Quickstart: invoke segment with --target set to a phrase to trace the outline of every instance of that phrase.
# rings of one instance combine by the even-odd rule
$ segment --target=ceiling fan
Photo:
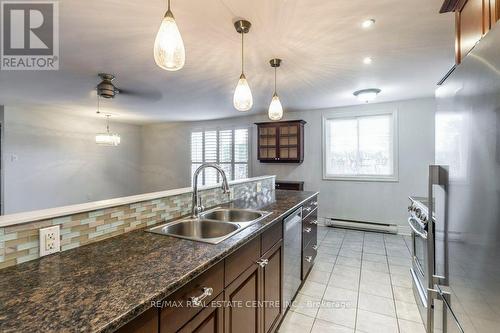
[[[118,94],[136,99],[138,98],[142,100],[141,102],[154,102],[159,100],[163,97],[160,91],[151,89],[145,90],[147,89],[131,89],[117,88],[113,82],[115,79],[115,75],[106,73],[100,73],[97,75],[101,78],[101,82],[97,86],[97,92],[98,96],[106,99],[110,99],[114,98]]]

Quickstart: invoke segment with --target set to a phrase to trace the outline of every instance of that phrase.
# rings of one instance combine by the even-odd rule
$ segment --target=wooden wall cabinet
[[[293,121],[268,122],[256,123],[258,127],[257,147],[258,151],[258,160],[265,163],[302,163],[304,158],[304,126],[306,122],[302,120],[297,120]]]
[[[487,34],[500,18],[500,0],[446,0],[443,4],[440,13],[455,11],[455,58],[456,64],[461,63],[462,59],[470,52],[475,45],[483,36]]]

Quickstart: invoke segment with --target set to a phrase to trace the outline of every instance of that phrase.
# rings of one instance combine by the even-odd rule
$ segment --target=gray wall
[[[113,123],[110,128],[121,135],[121,144],[115,148],[95,145],[95,134],[105,130],[105,120],[71,115],[69,111],[65,112],[54,111],[32,107],[28,108],[5,106],[3,151],[4,167],[4,196],[5,214],[67,205],[142,193],[140,164],[141,158],[141,126]]]
[[[422,195],[426,194],[427,168],[434,161],[434,120],[435,104],[434,99],[428,98],[388,103],[372,104],[350,107],[285,113],[285,119],[303,119],[307,121],[305,137],[305,161],[301,164],[266,164],[258,162],[256,156],[256,127],[252,124],[256,121],[267,121],[266,115],[199,122],[150,125],[143,127],[143,141],[150,146],[144,150],[148,152],[144,159],[148,172],[143,174],[143,184],[147,184],[145,190],[153,190],[189,186],[190,182],[190,151],[189,147],[191,130],[205,128],[252,127],[251,176],[276,174],[278,180],[304,180],[306,190],[320,191],[320,216],[386,223],[395,223],[405,226],[407,201],[408,195]],[[327,113],[361,110],[399,110],[399,182],[322,181],[321,128],[322,116]]]

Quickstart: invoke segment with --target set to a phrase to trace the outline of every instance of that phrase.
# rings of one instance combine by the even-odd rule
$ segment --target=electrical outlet
[[[39,236],[40,250],[39,252],[40,256],[43,256],[58,252],[60,252],[60,229],[59,225],[45,228],[39,230]]]
[[[262,191],[262,184],[261,182],[257,182],[256,185],[256,192],[258,193]]]

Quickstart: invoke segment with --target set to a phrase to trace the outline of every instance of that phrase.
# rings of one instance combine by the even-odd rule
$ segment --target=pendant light
[[[244,20],[240,20],[236,22],[235,21],[234,25],[237,32],[241,34],[242,39],[241,44],[241,67],[242,69],[240,77],[234,93],[233,102],[234,107],[239,111],[247,111],[251,109],[253,104],[253,99],[251,91],[244,73],[244,34],[248,33],[251,26],[251,22]]]
[[[168,0],[168,9],[162,21],[155,40],[154,47],[154,58],[157,65],[163,69],[170,71],[176,71],[182,69],[185,63],[185,49],[183,41],[173,15],[170,9],[170,0]]]
[[[120,135],[113,133],[110,132],[109,122],[110,114],[105,114],[106,120],[106,132],[104,133],[100,133],[96,134],[95,138],[96,144],[100,145],[109,146],[117,146],[120,144],[121,140]],[[97,98],[97,112],[95,112],[99,115],[101,114],[100,110],[99,95]]]
[[[281,120],[283,116],[283,109],[278,95],[277,92],[276,85],[277,87],[277,69],[280,65],[282,60],[277,58],[275,59],[270,60],[271,67],[275,68],[274,69],[274,93],[269,107],[268,114],[270,120]]]
[[[106,120],[106,132],[104,133],[100,133],[96,134],[95,140],[97,145],[112,146],[117,146],[120,144],[121,140],[120,135],[113,133],[110,132],[109,123],[109,118],[112,116],[108,114],[106,116],[105,114]]]

